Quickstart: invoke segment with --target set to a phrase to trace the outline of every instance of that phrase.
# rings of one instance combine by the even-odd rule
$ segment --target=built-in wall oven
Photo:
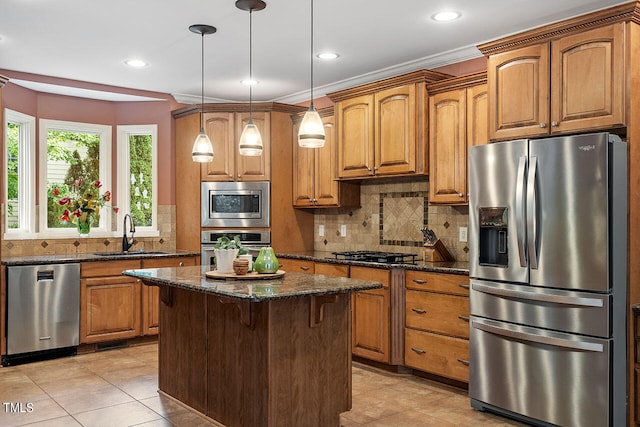
[[[201,264],[213,270],[215,267],[215,260],[214,245],[219,237],[227,236],[232,240],[235,236],[239,236],[242,245],[249,250],[254,259],[259,255],[260,248],[271,245],[271,232],[267,230],[237,229],[233,230],[217,230],[203,230],[201,233]]]
[[[258,182],[201,182],[201,227],[234,228],[268,228],[270,224],[270,184],[267,180]]]

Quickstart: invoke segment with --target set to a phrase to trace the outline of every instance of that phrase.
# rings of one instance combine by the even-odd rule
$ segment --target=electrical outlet
[[[347,235],[347,228],[345,224],[344,224],[340,226],[340,233],[341,237],[346,237]]]
[[[459,227],[459,241],[462,242],[467,242],[468,238],[468,231],[467,227]]]
[[[320,237],[323,237],[325,234],[325,226],[323,225],[319,225],[318,232]]]

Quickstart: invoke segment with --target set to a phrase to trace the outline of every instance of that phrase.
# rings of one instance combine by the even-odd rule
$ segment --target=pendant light
[[[209,25],[199,24],[189,26],[190,31],[201,35],[201,97],[200,120],[200,133],[196,138],[192,150],[192,160],[195,162],[212,162],[213,160],[214,153],[212,144],[204,129],[203,117],[204,103],[204,36],[208,34],[212,34],[217,31],[215,27]]]
[[[262,155],[263,147],[262,139],[259,130],[252,120],[252,88],[253,84],[252,65],[252,12],[261,10],[266,7],[266,3],[261,0],[237,0],[235,4],[237,8],[249,11],[250,20],[249,37],[250,44],[249,55],[249,84],[250,98],[249,102],[250,112],[249,120],[242,132],[239,143],[239,154],[245,156],[258,156]]]
[[[323,122],[318,113],[314,107],[313,98],[313,41],[314,37],[313,26],[313,0],[311,0],[311,68],[310,76],[311,84],[311,99],[309,109],[304,115],[299,128],[298,137],[298,146],[306,148],[320,148],[324,146],[325,140],[325,134]]]

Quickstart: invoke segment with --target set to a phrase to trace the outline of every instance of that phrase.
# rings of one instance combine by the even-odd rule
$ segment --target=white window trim
[[[6,132],[9,122],[21,125],[21,133],[19,141],[18,169],[19,173],[18,190],[19,222],[22,227],[13,229],[7,228],[8,223],[7,218],[8,213],[6,187],[2,190],[5,195],[5,226],[4,239],[30,239],[36,237],[36,207],[35,174],[28,171],[35,171],[36,155],[36,134],[35,117],[5,108],[4,132]],[[4,179],[5,187],[8,180],[8,157],[5,150],[4,157]]]
[[[88,132],[100,134],[100,177],[103,191],[111,189],[112,141],[112,126],[104,125],[44,119],[39,119],[39,176],[41,177],[39,185],[39,238],[69,238],[78,237],[78,231],[72,228],[64,229],[47,228],[47,135],[49,130],[58,130],[68,132]],[[90,237],[111,237],[117,235],[111,231],[111,212],[107,207],[100,216],[100,223],[98,227],[92,227]]]
[[[119,234],[124,233],[123,224],[125,215],[130,212],[130,178],[129,137],[132,135],[152,135],[152,226],[140,226],[136,225],[136,230],[135,235],[142,237],[156,237],[160,235],[157,215],[158,205],[158,151],[157,124],[151,124],[149,125],[123,125],[117,126],[117,152],[118,190],[117,194],[118,200],[117,230]]]

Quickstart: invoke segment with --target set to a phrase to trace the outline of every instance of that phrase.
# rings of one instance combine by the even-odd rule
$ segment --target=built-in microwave
[[[248,227],[253,228],[270,226],[270,183],[263,181],[258,182],[201,182],[201,227]]]

